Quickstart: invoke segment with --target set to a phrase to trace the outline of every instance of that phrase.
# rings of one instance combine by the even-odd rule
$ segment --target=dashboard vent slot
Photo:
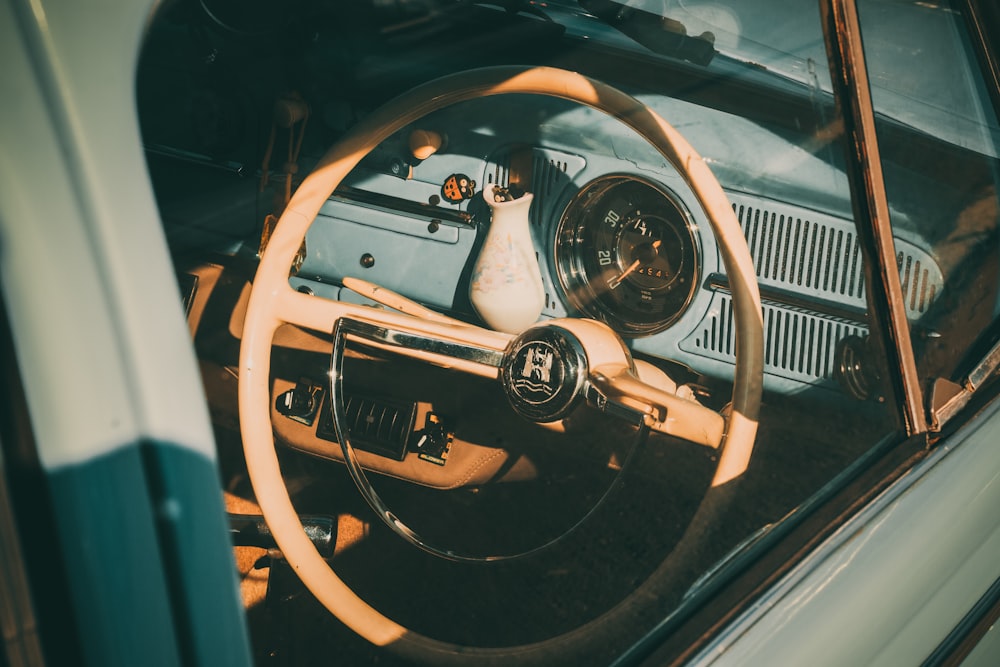
[[[866,335],[868,329],[856,323],[766,302],[763,306],[763,319],[765,343],[765,372],[801,382],[814,383],[832,381],[834,354],[838,341],[849,335]],[[682,343],[682,348],[705,357],[735,363],[735,335],[731,296],[718,294],[718,307],[712,309],[699,328]]]
[[[578,156],[536,147],[531,150],[531,183],[529,189],[534,196],[530,216],[533,224],[539,225],[556,204],[557,199],[562,190],[586,165],[585,160]],[[511,175],[511,149],[491,157],[487,163],[482,181],[487,185],[509,186]]]
[[[757,207],[733,204],[743,228],[759,280],[776,285],[809,290],[818,295],[831,295],[840,300],[864,304],[864,279],[860,257],[860,247],[852,229],[827,222],[817,222]]]
[[[731,194],[734,210],[740,222],[761,284],[793,291],[795,294],[864,310],[866,298],[861,248],[852,222],[805,209],[769,202],[764,202],[736,194]],[[925,313],[941,290],[943,279],[940,269],[929,254],[906,240],[896,237],[897,260],[908,317],[914,321]]]
[[[533,164],[532,187],[538,210],[545,210],[549,208],[549,201],[551,197],[558,194],[563,186],[568,182],[566,173],[569,168],[567,161],[556,157],[543,155],[536,151],[533,156]]]
[[[942,281],[935,279],[940,277],[940,270],[933,263],[929,269],[925,261],[922,261],[920,257],[916,257],[912,254],[897,252],[897,265],[900,269],[903,297],[910,313],[924,313],[940,291]]]
[[[407,442],[414,427],[416,416],[416,403],[369,397],[350,393],[346,398],[345,411],[348,421],[348,429],[353,447],[398,460],[405,458]],[[321,415],[317,429],[317,436],[332,442],[338,442],[332,420],[332,413],[328,399],[324,399]]]
[[[510,180],[510,175],[509,154],[505,154],[501,159],[487,165],[484,181],[486,185],[499,185],[503,187],[509,186]]]

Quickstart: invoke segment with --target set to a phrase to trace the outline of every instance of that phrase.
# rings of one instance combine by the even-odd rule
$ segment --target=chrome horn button
[[[530,328],[516,337],[506,349],[500,369],[501,382],[510,404],[519,415],[536,422],[551,422],[563,418],[575,407],[582,394],[588,370],[586,356],[580,342],[573,334],[559,326],[550,325]]]

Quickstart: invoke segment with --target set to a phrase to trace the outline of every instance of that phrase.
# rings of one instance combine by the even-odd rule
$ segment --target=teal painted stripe
[[[84,662],[89,667],[175,666],[244,667],[253,664],[220,487],[214,462],[196,452],[177,446],[149,443],[123,448],[90,461],[51,472],[48,477],[59,536],[68,566],[69,604],[73,605]]]
[[[179,646],[184,664],[208,667],[244,667],[253,664],[233,551],[216,464],[197,452],[168,444],[147,444],[143,448],[152,493],[156,500],[156,519],[174,613],[174,624],[178,631]]]
[[[167,586],[142,458],[138,447],[129,446],[87,462],[50,471],[48,478],[56,529],[66,565],[69,590],[67,602],[73,610],[84,664],[88,667],[132,667],[139,665],[172,667],[180,664]]]

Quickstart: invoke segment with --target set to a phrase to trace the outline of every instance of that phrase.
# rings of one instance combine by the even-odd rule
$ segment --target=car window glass
[[[921,252],[915,253],[903,244],[897,244],[897,259],[919,372],[926,384],[940,377],[960,383],[995,341],[998,297],[998,219],[997,186],[1000,167],[997,157],[1000,144],[997,115],[987,94],[959,2],[903,3],[886,0],[865,0],[859,9],[874,106],[881,112],[875,119],[895,237],[914,243]]]

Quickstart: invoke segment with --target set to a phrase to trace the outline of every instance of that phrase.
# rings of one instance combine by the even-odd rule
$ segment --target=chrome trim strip
[[[965,408],[979,388],[1000,370],[1000,341],[991,348],[989,352],[975,367],[961,385],[954,384],[944,379],[938,379],[932,387],[931,402],[931,430],[940,431],[943,426]]]
[[[390,347],[419,351],[463,360],[499,368],[503,359],[503,352],[488,348],[452,341],[448,341],[418,333],[393,329],[357,320],[342,318],[341,331],[348,336],[353,336],[374,343]]]
[[[984,382],[997,372],[1000,367],[1000,341],[992,347],[990,351],[977,365],[969,375],[967,383],[970,391],[974,392],[980,388]]]
[[[936,667],[944,665],[958,665],[970,654],[1000,617],[1000,579],[997,579],[932,654],[922,663],[920,667]]]
[[[448,223],[468,227],[473,224],[471,215],[465,211],[451,210],[398,197],[342,185],[331,195],[330,200],[348,203],[375,209],[387,212],[422,218],[429,222]]]

